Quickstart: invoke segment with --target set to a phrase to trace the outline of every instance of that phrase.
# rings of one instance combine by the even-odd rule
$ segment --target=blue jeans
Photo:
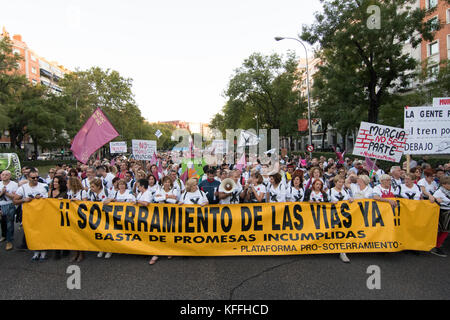
[[[2,219],[6,219],[6,241],[9,242],[13,242],[14,233],[14,229],[15,225],[14,224],[15,214],[16,210],[14,205],[12,204],[8,204],[6,205],[0,206],[0,208],[2,212]]]

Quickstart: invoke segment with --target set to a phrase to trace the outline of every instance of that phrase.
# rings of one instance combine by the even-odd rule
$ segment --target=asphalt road
[[[81,277],[81,289],[69,290],[67,286],[69,258],[55,260],[50,256],[47,262],[31,262],[32,252],[21,250],[5,251],[5,241],[0,246],[0,299],[100,300],[104,299],[147,300],[313,300],[343,299],[349,300],[386,299],[404,300],[417,299],[450,299],[450,257],[442,258],[423,252],[417,254],[409,252],[369,254],[349,254],[352,263],[343,264],[336,255],[234,257],[174,257],[171,261],[163,256],[153,267],[148,264],[150,257],[120,254],[114,254],[110,260],[96,258],[96,253],[88,253],[85,260],[79,264]],[[381,289],[368,290],[366,282],[369,276],[367,268],[373,265],[379,266],[381,273]],[[20,244],[23,232],[18,230],[15,239],[16,248]],[[450,254],[450,239],[444,245],[444,250]]]

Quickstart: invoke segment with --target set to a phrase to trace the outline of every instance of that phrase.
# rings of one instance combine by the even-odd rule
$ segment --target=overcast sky
[[[64,0],[17,0],[3,2],[0,11],[0,27],[5,26],[9,34],[22,34],[24,40],[33,51],[51,61],[55,60],[71,70],[76,68],[85,69],[95,66],[117,70],[122,76],[134,79],[133,88],[135,97],[144,117],[150,121],[178,120],[207,122],[221,109],[225,102],[222,94],[235,69],[242,65],[243,60],[255,52],[266,54],[279,53],[284,54],[290,49],[295,50],[299,57],[304,57],[304,50],[297,42],[287,40],[279,42],[274,41],[275,36],[295,37],[301,29],[302,24],[311,24],[314,20],[313,13],[321,9],[319,0],[229,0],[225,1],[207,0],[138,1],[98,0],[82,1]]]

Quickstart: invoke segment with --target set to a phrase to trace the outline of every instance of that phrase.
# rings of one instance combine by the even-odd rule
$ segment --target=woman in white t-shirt
[[[88,195],[88,200],[90,201],[97,202],[101,202],[104,204],[110,203],[112,200],[109,196],[108,192],[102,181],[102,180],[97,178],[97,179],[92,180],[90,183],[90,189]],[[105,259],[107,259],[111,258],[112,254],[111,252],[107,252],[106,254],[105,252]],[[97,257],[102,259],[104,252],[98,252]]]
[[[70,200],[88,200],[88,191],[84,190],[82,183],[78,178],[74,177],[70,177],[68,180],[68,192],[67,192],[69,201]]]
[[[373,196],[372,196],[374,200],[382,202],[388,202],[394,208],[398,207],[397,206],[397,202],[394,200],[395,196],[393,188],[391,184],[391,178],[388,174],[383,174],[380,178],[380,184],[374,187],[373,190]]]
[[[244,188],[246,202],[253,203],[260,203],[265,202],[267,190],[263,183],[264,181],[263,177],[262,176],[259,172],[253,172],[249,180],[247,182]]]
[[[397,195],[402,198],[413,200],[419,200],[423,199],[422,194],[422,192],[418,186],[414,183],[415,175],[414,173],[410,173],[405,175],[404,184],[400,185]]]
[[[114,201],[117,202],[122,202],[135,203],[136,199],[132,193],[127,187],[127,183],[124,179],[120,179],[117,183],[118,190],[114,193]]]
[[[290,187],[289,185],[286,189],[286,201],[289,202],[302,202],[304,197],[303,182],[302,184],[303,176],[302,171],[296,172],[298,171],[294,172],[294,173],[290,182]]]
[[[149,184],[148,189],[152,196],[152,198],[154,198],[156,193],[157,193],[160,188],[160,187],[154,175],[152,174],[151,173],[148,177]]]
[[[420,180],[417,184],[420,188],[422,192],[423,196],[424,199],[428,199],[432,201],[434,201],[434,197],[433,196],[434,192],[438,189],[438,185],[437,184],[434,180],[434,173],[433,169],[425,169],[423,173],[425,177]]]
[[[148,180],[146,179],[140,179],[135,184],[137,189],[136,202],[137,205],[147,206],[153,202],[153,198],[152,194],[148,189]]]
[[[209,204],[209,202],[205,193],[198,188],[198,180],[194,178],[190,178],[186,183],[185,187],[185,191],[180,197],[178,204],[183,205],[183,204],[192,205],[197,205],[204,206]]]
[[[320,180],[321,181],[325,191],[327,190],[324,179],[323,178],[323,172],[321,168],[319,167],[314,167],[310,169],[309,175],[309,179],[305,181],[304,182],[304,190],[310,189],[313,187],[312,186],[316,180]]]
[[[267,197],[267,202],[273,203],[276,202],[286,202],[286,188],[284,184],[283,184],[281,180],[282,180],[280,173],[276,173],[271,175],[270,176],[270,183],[268,188]]]
[[[154,202],[157,203],[163,203],[176,204],[179,197],[178,190],[177,188],[174,188],[174,184],[171,177],[167,176],[165,176],[162,180],[162,187],[157,190],[154,196]]]
[[[157,203],[161,203],[176,204],[179,197],[177,188],[174,188],[173,182],[171,177],[167,176],[165,176],[161,181],[162,185],[163,186],[157,190],[154,196],[154,202]],[[148,264],[152,265],[156,263],[156,261],[160,258],[157,256],[153,256]],[[173,258],[170,256],[168,256],[168,260],[169,259]]]
[[[74,201],[88,200],[88,191],[84,190],[81,180],[75,177],[70,177],[67,184],[68,188],[67,194],[69,200]],[[74,255],[71,257],[70,262],[81,262],[84,258],[84,252],[82,251],[74,251]]]
[[[355,199],[371,199],[373,194],[373,190],[370,186],[370,178],[366,175],[359,175],[357,178],[356,184],[351,184],[351,188],[352,196]]]
[[[336,203],[340,201],[348,201],[353,202],[353,198],[350,195],[348,191],[344,189],[345,180],[343,177],[338,175],[333,178],[333,181],[335,186],[328,191],[329,202]]]

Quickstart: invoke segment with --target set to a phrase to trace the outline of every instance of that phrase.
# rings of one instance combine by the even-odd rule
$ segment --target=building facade
[[[24,75],[33,85],[41,84],[50,88],[51,92],[58,94],[62,92],[61,88],[58,85],[59,80],[63,78],[66,73],[70,73],[70,71],[56,62],[51,62],[40,56],[29,47],[26,42],[22,40],[22,35],[16,34],[11,37],[4,26],[0,37],[1,38],[7,37],[11,40],[13,53],[18,55],[22,58],[19,62],[17,71],[20,75]],[[9,148],[10,146],[9,131],[2,132],[0,139],[0,147]],[[27,156],[31,156],[31,150],[33,149],[31,137],[26,137],[23,147]]]

